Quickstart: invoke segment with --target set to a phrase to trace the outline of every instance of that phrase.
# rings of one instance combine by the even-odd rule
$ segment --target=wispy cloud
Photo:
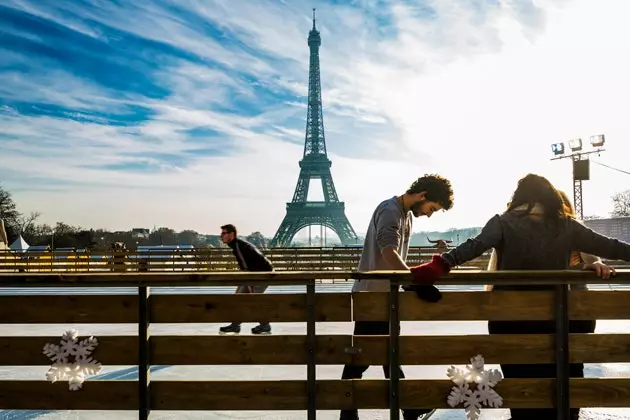
[[[303,148],[309,53],[305,40],[311,27],[311,2],[269,0],[239,3],[238,9],[218,0],[165,0],[145,2],[6,0],[0,8],[0,134],[2,178],[24,208],[41,210],[48,221],[62,220],[97,227],[124,228],[154,224],[211,231],[226,220],[271,235],[284,215],[284,202],[291,199]],[[630,147],[621,140],[630,134],[623,112],[630,90],[626,78],[630,69],[622,52],[630,31],[621,18],[629,8],[624,2],[576,0],[451,0],[315,2],[322,39],[321,57],[325,128],[337,188],[355,228],[364,230],[374,203],[404,189],[414,177],[436,170],[454,179],[457,208],[430,221],[435,228],[481,224],[487,216],[503,208],[518,177],[531,170],[546,174],[563,188],[570,189],[570,172],[564,165],[547,163],[548,143],[604,131],[612,143],[605,161],[622,167]],[[585,212],[606,214],[609,196],[628,182],[593,167],[593,181],[585,187]]]

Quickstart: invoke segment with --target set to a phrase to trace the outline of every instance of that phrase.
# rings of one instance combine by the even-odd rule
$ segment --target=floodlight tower
[[[582,139],[578,138],[568,141],[568,146],[572,154],[565,154],[565,147],[564,143],[555,143],[551,145],[552,151],[555,157],[550,160],[556,160],[568,158],[572,159],[573,163],[573,185],[574,205],[577,216],[582,220],[583,214],[582,181],[590,179],[590,166],[589,155],[595,153],[599,153],[605,150],[603,147],[605,143],[605,136],[602,134],[590,136],[590,143],[594,150],[586,151],[582,151]]]

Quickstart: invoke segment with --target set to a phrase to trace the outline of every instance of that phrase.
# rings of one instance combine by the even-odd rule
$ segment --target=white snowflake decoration
[[[53,363],[46,374],[46,379],[53,383],[59,380],[68,380],[69,386],[69,390],[74,391],[81,389],[84,381],[86,377],[100,373],[101,369],[101,364],[92,358],[91,354],[98,344],[98,339],[91,337],[78,341],[78,331],[73,329],[67,331],[63,334],[59,345],[47,343],[43,348],[43,352]],[[70,362],[71,355],[74,360]]]
[[[484,365],[484,358],[480,355],[471,358],[471,366],[467,365],[465,370],[460,369],[452,366],[447,370],[447,375],[455,384],[452,388],[447,398],[447,402],[452,409],[463,403],[468,420],[478,420],[479,418],[482,405],[487,407],[494,408],[502,407],[503,399],[493,388],[497,383],[503,379],[501,372],[497,369],[485,370]]]

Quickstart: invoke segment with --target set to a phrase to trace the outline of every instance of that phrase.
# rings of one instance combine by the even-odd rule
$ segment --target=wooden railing
[[[199,248],[201,249],[163,250],[112,252],[114,251],[70,252],[66,251],[17,253],[0,251],[0,272],[91,272],[124,271],[154,272],[171,271],[187,272],[196,271],[233,271],[239,269],[231,250],[227,248]],[[278,271],[354,271],[358,265],[362,248],[341,247],[339,248],[272,248],[262,250]],[[440,250],[432,247],[410,247],[407,262],[411,267],[428,261]],[[459,267],[463,269],[478,269],[485,270],[488,264],[489,252]],[[608,261],[614,266],[627,266],[625,261]]]
[[[24,253],[0,252],[0,271],[22,271],[26,272],[49,271],[81,271],[95,272],[112,271],[214,271],[239,270],[231,249],[227,248],[209,248],[173,250],[132,251],[120,252],[107,251],[79,252],[58,251],[52,252],[28,252]],[[274,265],[275,270],[284,271],[296,271],[353,270],[357,267],[361,253],[361,248],[271,248],[262,250]],[[439,251],[435,248],[421,247],[411,247],[406,261],[411,265],[416,265],[430,260],[431,256]],[[489,256],[486,254],[463,266],[467,268],[485,269]]]
[[[111,365],[138,366],[139,380],[87,380],[79,391],[69,391],[67,382],[50,383],[44,380],[0,380],[0,409],[36,410],[135,410],[145,420],[151,411],[228,410],[307,410],[308,420],[316,419],[316,410],[335,410],[353,408],[390,409],[390,419],[398,419],[399,408],[448,408],[446,400],[453,383],[446,379],[400,379],[393,368],[391,380],[323,380],[316,378],[316,365],[463,365],[479,353],[489,363],[558,363],[558,378],[504,379],[495,388],[504,400],[503,408],[531,408],[558,407],[559,416],[565,420],[567,407],[630,407],[630,378],[602,378],[568,379],[568,362],[602,363],[630,362],[630,334],[568,334],[567,320],[630,319],[630,291],[568,291],[567,283],[599,283],[592,273],[567,271],[545,272],[477,272],[455,271],[440,284],[462,285],[481,284],[519,284],[556,285],[550,291],[445,292],[443,300],[435,305],[421,301],[411,292],[399,292],[398,284],[410,281],[407,272],[311,272],[239,273],[46,273],[0,274],[0,287],[16,289],[16,294],[0,296],[0,319],[7,324],[136,324],[138,335],[96,336],[99,343],[92,355],[106,367]],[[400,321],[482,321],[486,320],[556,320],[558,334],[510,335],[467,334],[399,336],[395,327],[391,336],[320,335],[315,332],[315,324],[355,321],[389,321],[393,327]],[[151,380],[149,367],[158,365],[177,366],[214,365],[307,365],[307,380]],[[245,322],[306,323],[306,335],[234,336],[206,335],[152,335],[149,330],[162,324],[177,324],[230,322],[236,319]],[[60,336],[30,336],[18,334],[19,325],[9,336],[0,337],[0,366],[49,366],[51,362],[41,351],[46,343],[59,343]],[[207,286],[263,283],[278,285],[306,285],[306,293],[243,295],[209,294],[150,294],[153,287]],[[390,293],[315,293],[314,279],[339,278],[392,278]],[[36,288],[96,287],[102,292],[110,287],[133,286],[138,294],[77,295],[73,294],[35,295]],[[630,270],[620,270],[613,282],[630,284]]]

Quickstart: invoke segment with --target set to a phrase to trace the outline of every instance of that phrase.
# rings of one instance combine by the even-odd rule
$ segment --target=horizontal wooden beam
[[[470,358],[481,353],[488,364],[510,363],[517,364],[530,364],[555,363],[555,338],[553,334],[507,335],[454,335],[432,336],[400,336],[400,364],[405,365],[436,365],[469,364]],[[570,361],[574,363],[630,363],[630,355],[627,350],[630,346],[630,334],[570,334]],[[388,337],[354,336],[353,346],[358,352],[353,359],[353,363],[359,365],[383,365],[388,363]]]
[[[46,257],[50,258],[51,255],[58,256],[72,256],[82,258],[87,256],[96,257],[100,256],[107,257],[126,255],[185,255],[234,256],[232,251],[228,246],[219,248],[209,248],[201,247],[189,249],[156,249],[146,250],[130,249],[122,252],[118,252],[111,250],[95,250],[88,253],[72,251],[42,251],[22,253],[17,253],[14,251],[4,250],[0,251],[0,258],[9,258],[22,255],[29,256]],[[358,246],[342,247],[284,247],[260,248],[266,255],[283,254],[295,255],[296,254],[354,254],[352,253],[360,254],[362,251],[362,246]],[[430,246],[409,246],[409,253],[414,254],[418,253],[429,254],[439,252],[441,248]]]
[[[303,365],[307,363],[307,357],[306,336],[302,335],[233,336],[151,336],[151,358],[152,364],[161,365],[248,365],[252,364],[265,365]],[[352,345],[352,335],[317,335],[316,340],[316,363],[330,365],[350,363],[352,359],[351,353],[346,353],[344,349],[350,349]]]
[[[150,385],[151,405],[152,410],[202,410],[206,411],[221,410],[245,411],[250,410],[305,410],[307,406],[307,381],[296,380],[278,381],[159,381],[153,380]],[[69,391],[67,382],[50,383],[45,381],[0,381],[0,409],[31,410],[137,410],[137,381],[91,381],[87,380],[80,391],[75,392]],[[374,409],[388,408],[388,380],[317,380],[317,408],[321,410],[333,410],[353,408]],[[626,407],[630,405],[630,378],[609,378],[603,379],[581,378],[571,380],[571,407]],[[495,388],[504,400],[503,408],[552,408],[555,389],[553,379],[504,379]],[[400,383],[400,406],[404,408],[448,408],[446,400],[453,383],[447,380],[421,380],[403,379]]]
[[[151,381],[151,399],[154,410],[303,410],[307,408],[307,381]],[[317,408],[321,410],[332,410],[353,408],[380,409],[388,408],[388,380],[317,380]],[[573,407],[626,407],[630,405],[630,378],[597,379],[587,378],[583,379],[571,379],[571,402]],[[555,391],[553,379],[504,379],[495,388],[504,400],[503,408],[552,408]],[[450,408],[446,401],[453,383],[447,380],[420,380],[402,379],[400,383],[400,407],[405,408]]]
[[[48,324],[59,323],[63,324],[86,323],[109,323],[113,324],[122,323],[136,323],[138,319],[138,307],[137,296],[131,295],[0,295],[0,322],[13,324],[22,323],[37,323]]]
[[[307,317],[306,294],[235,294],[227,295],[223,294],[191,295],[168,295],[154,294],[151,298],[151,318],[153,323],[197,323],[238,321],[243,322],[306,322]],[[351,294],[345,293],[317,293],[315,299],[316,322],[344,322],[351,321]]]
[[[552,320],[555,316],[555,300],[553,291],[494,291],[492,292],[445,292],[442,299],[438,304],[422,301],[412,292],[400,293],[400,321],[420,321],[495,320]],[[577,320],[600,319],[630,319],[630,291],[574,291],[569,294],[570,299],[569,310],[571,318]],[[388,293],[373,292],[369,293],[353,293],[353,320],[368,321],[384,321],[389,319],[389,300]]]
[[[217,259],[213,259],[153,257],[147,260],[132,258],[117,260],[100,260],[94,261],[88,260],[66,259],[42,260],[38,259],[25,261],[21,260],[9,261],[0,260],[0,271],[10,272],[66,272],[85,271],[92,272],[124,269],[128,271],[139,271],[143,270],[158,271],[180,270],[189,271],[211,271],[224,269],[239,270],[238,265],[233,257]],[[271,258],[275,270],[283,271],[336,270],[353,270],[357,267],[360,256],[325,257],[305,256],[294,257]],[[464,267],[473,267],[484,269],[487,264],[487,259],[476,259],[461,265]],[[411,256],[407,258],[408,265],[416,265],[428,261],[431,257]]]
[[[306,294],[294,294],[256,294],[152,295],[149,302],[155,323],[222,322],[240,321],[247,322],[269,321],[274,322],[306,322]],[[554,292],[516,292],[496,291],[492,292],[445,292],[443,300],[436,304],[424,302],[411,292],[403,292],[400,296],[400,319],[404,321],[471,320],[554,320]],[[138,314],[136,295],[1,295],[0,300],[0,318],[6,323],[136,323]],[[316,318],[318,322],[383,321],[388,319],[388,294],[376,292],[353,293],[316,293]],[[570,318],[577,320],[600,319],[630,319],[630,291],[576,291],[570,293]]]
[[[0,409],[6,410],[10,409],[15,410],[138,410],[138,381],[86,381],[79,391],[69,391],[67,381],[51,383],[46,381],[19,380],[17,381],[0,381]]]
[[[181,264],[189,262],[211,264],[217,262],[229,262],[237,264],[233,254],[217,255],[193,255],[153,254],[149,255],[128,255],[124,257],[100,256],[93,256],[89,258],[77,258],[73,256],[38,257],[26,259],[17,257],[13,258],[0,258],[0,264],[23,265],[39,264],[44,265],[58,264],[79,265],[125,263],[136,264],[140,262]],[[344,254],[264,254],[273,262],[331,262],[346,261],[355,262],[360,259],[362,253]],[[416,260],[430,260],[433,254],[408,254],[406,258]],[[489,261],[488,256],[482,256],[475,259],[477,261]]]
[[[242,336],[195,335],[191,336],[157,336],[150,337],[150,363],[154,365],[303,365],[307,363],[306,335]],[[444,365],[468,363],[471,356],[482,353],[487,363],[518,363],[527,364],[552,363],[555,359],[553,335],[460,335],[438,336],[400,336],[400,360],[402,365]],[[382,365],[388,362],[388,336],[321,335],[316,337],[316,362],[322,365]],[[630,334],[572,334],[570,341],[571,362],[600,363],[629,363]],[[52,363],[40,351],[46,343],[59,343],[59,337],[0,337],[0,366],[44,366]],[[92,356],[104,365],[136,365],[138,361],[138,342],[136,336],[98,336],[99,344]]]
[[[45,286],[81,286],[85,285],[116,286],[131,284],[153,286],[202,286],[238,284],[292,284],[303,283],[313,279],[376,279],[385,280],[394,279],[401,282],[411,282],[411,273],[403,271],[379,271],[363,272],[336,270],[316,271],[236,272],[147,272],[112,272],[92,273],[86,272],[54,273],[0,273],[0,287],[9,285],[26,287],[33,284]],[[492,272],[476,270],[455,270],[439,281],[437,285],[463,285],[486,284],[516,285],[520,284],[537,285],[547,285],[567,283],[590,284],[609,284],[610,280],[604,281],[591,272],[568,270],[536,271],[500,271]],[[630,269],[619,269],[614,279],[615,284],[630,284]]]
[[[122,254],[115,254],[111,252],[76,253],[64,251],[44,252],[31,252],[20,254],[13,252],[0,252],[0,263],[28,263],[40,261],[50,263],[51,261],[83,264],[101,263],[109,261],[134,260],[145,258],[150,254],[150,261],[162,261],[185,260],[209,262],[222,261],[235,261],[231,249],[195,249],[176,253],[171,250],[163,250],[147,252],[143,251],[128,251]],[[321,249],[315,248],[299,248],[293,249],[273,248],[262,250],[268,258],[274,261],[286,260],[291,261],[313,259],[345,259],[349,261],[359,258],[362,252],[360,248]],[[411,247],[407,255],[408,260],[427,260],[440,251],[435,248]],[[474,260],[480,263],[488,263],[490,252],[483,254]],[[628,265],[628,262],[620,260],[606,260],[608,264]]]
[[[303,365],[307,363],[306,335],[244,336],[215,336],[152,336],[151,341],[151,362],[158,365]],[[437,336],[400,336],[400,364],[405,365],[435,365],[468,364],[472,356],[482,354],[487,362],[492,364],[505,363],[537,364],[555,362],[554,336],[549,334],[530,335],[459,335]],[[378,366],[388,364],[388,336],[317,335],[316,358],[318,365],[340,365],[349,364]],[[572,362],[597,363],[621,363],[630,362],[627,350],[630,346],[630,334],[572,334],[570,340],[570,356]]]
[[[52,362],[41,352],[46,343],[58,344],[63,331],[60,331],[60,335],[56,337],[0,337],[0,366],[31,366],[50,365]],[[103,365],[138,365],[138,338],[135,336],[96,336],[99,344],[91,355]],[[79,337],[80,340],[88,337]]]
[[[620,290],[614,291],[577,291],[569,293],[569,314],[571,319],[578,320],[587,320],[591,319],[602,320],[615,320],[630,319],[630,306],[628,303],[630,299],[630,291],[624,291]]]
[[[481,320],[548,320],[554,317],[552,292],[528,292],[526,300],[521,292],[455,292],[443,293],[443,298],[438,304],[422,301],[412,292],[401,293],[399,299],[400,308],[399,313],[400,321]],[[354,293],[353,298],[353,318],[357,321],[385,321],[389,319],[389,298],[388,293],[372,292],[374,293]]]

